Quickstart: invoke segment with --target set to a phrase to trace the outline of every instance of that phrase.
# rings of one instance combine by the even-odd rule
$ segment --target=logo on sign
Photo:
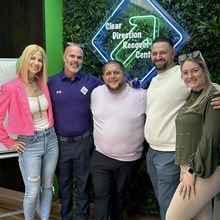
[[[129,79],[137,77],[141,80],[143,87],[156,73],[156,71],[150,60],[150,54],[152,43],[155,37],[162,35],[171,38],[175,44],[174,48],[178,51],[186,41],[188,37],[187,33],[184,30],[155,0],[122,0],[121,2],[111,9],[109,14],[105,20],[99,26],[94,32],[91,37],[92,47],[99,59],[104,63],[110,60],[116,59],[123,63],[127,70]]]

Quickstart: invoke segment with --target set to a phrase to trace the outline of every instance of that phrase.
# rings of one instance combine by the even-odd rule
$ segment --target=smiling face
[[[29,79],[33,79],[35,75],[39,73],[42,69],[43,65],[43,57],[40,51],[38,51],[32,55],[29,61],[28,66],[28,75]]]
[[[206,79],[205,75],[206,75],[204,71],[198,63],[191,61],[187,61],[187,60],[182,64],[181,69],[182,75],[182,79],[183,79],[185,84],[194,91],[199,91],[205,87],[206,83]]]
[[[155,42],[152,46],[151,55],[151,59],[155,66],[158,71],[158,73],[163,72],[173,67],[175,64],[174,62],[175,52],[171,46],[166,42]]]
[[[103,72],[103,79],[107,87],[111,93],[119,93],[124,89],[125,85],[125,74],[118,63],[108,63],[110,64],[106,64],[106,65]]]
[[[74,45],[71,45],[66,48],[63,59],[64,59],[65,66],[64,67],[64,71],[68,78],[69,76],[70,78],[78,72],[79,72],[82,66],[83,62],[83,53],[82,49],[78,46]]]

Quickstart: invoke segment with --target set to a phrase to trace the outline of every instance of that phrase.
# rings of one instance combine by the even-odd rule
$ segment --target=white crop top
[[[48,103],[46,98],[44,94],[42,94],[42,95],[34,97],[28,97],[29,104],[31,112],[32,112],[32,116],[34,125],[34,127],[36,131],[43,130],[49,127],[49,122],[47,110],[48,108]]]

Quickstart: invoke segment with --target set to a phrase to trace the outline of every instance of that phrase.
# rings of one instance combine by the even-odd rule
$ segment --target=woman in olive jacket
[[[181,67],[182,78],[184,82],[191,90],[191,94],[184,105],[181,109],[176,119],[176,163],[181,167],[180,183],[174,195],[167,212],[166,217],[167,220],[189,220],[193,219],[204,220],[209,220],[213,219],[212,215],[212,205],[211,200],[220,190],[220,111],[214,109],[210,104],[216,90],[210,81],[209,74],[206,64],[200,52],[195,50],[193,53],[180,55],[179,60]]]

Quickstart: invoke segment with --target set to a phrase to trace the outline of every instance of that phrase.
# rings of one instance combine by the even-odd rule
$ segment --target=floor
[[[23,214],[22,213],[22,205],[23,193],[10,190],[6,189],[0,187],[0,219],[3,220],[23,220],[24,218]],[[59,212],[60,212],[60,205],[59,200],[55,200],[53,203],[52,208],[50,220],[61,220]],[[161,219],[157,216],[130,216],[126,215],[124,219],[125,220],[159,220]],[[93,212],[93,208],[91,203],[91,220],[92,220]],[[36,220],[39,220],[38,216],[37,218],[36,216]]]

